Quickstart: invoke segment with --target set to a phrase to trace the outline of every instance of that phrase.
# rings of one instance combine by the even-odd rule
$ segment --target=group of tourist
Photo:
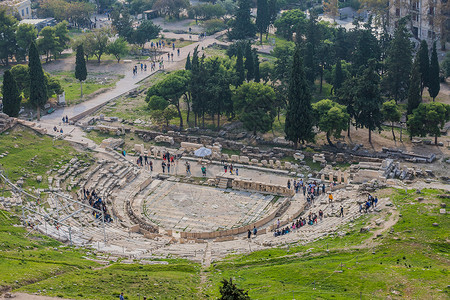
[[[368,212],[371,207],[373,208],[376,207],[378,202],[378,198],[376,196],[374,197],[370,194],[369,193],[367,200],[364,204],[360,204],[359,211],[361,214],[364,210],[365,213],[369,213]]]
[[[97,212],[99,211],[94,211],[92,212],[96,219],[101,218],[103,213],[104,216],[104,221],[107,222],[111,222],[112,220],[111,216],[108,212],[105,201],[103,201],[101,197],[99,197],[95,191],[95,190],[90,191],[84,188],[83,187],[83,192],[84,200],[88,202],[90,206],[97,210],[100,210],[102,213]]]
[[[233,164],[228,164],[230,165],[224,164],[224,171],[226,174],[229,170],[230,175],[233,175],[233,171],[237,177],[239,175],[239,171],[238,168],[234,168]]]
[[[137,165],[146,169],[149,169],[152,173],[153,169],[153,163],[149,158],[147,155],[141,156],[143,155],[140,155],[137,160]]]

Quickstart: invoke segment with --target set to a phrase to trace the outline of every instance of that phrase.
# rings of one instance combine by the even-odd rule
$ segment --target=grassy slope
[[[7,156],[0,159],[0,166],[12,181],[16,182],[20,177],[24,177],[24,186],[28,187],[32,186],[44,188],[48,186],[47,175],[47,170],[52,170],[60,161],[63,164],[67,163],[77,152],[72,148],[68,142],[59,140],[52,141],[52,138],[38,134],[31,130],[21,126],[17,126],[10,130],[0,134],[0,153],[9,152]],[[39,185],[36,181],[36,176],[43,175],[43,182]]]
[[[292,245],[289,250],[280,248],[256,252],[249,255],[234,257],[218,263],[210,269],[208,294],[218,296],[218,283],[224,277],[233,277],[238,286],[247,290],[252,298],[261,299],[292,299],[293,291],[296,298],[312,297],[319,299],[341,299],[358,298],[361,292],[365,299],[384,299],[389,296],[396,298],[407,297],[417,299],[446,299],[450,291],[447,287],[449,275],[449,254],[448,233],[450,222],[447,216],[439,214],[439,201],[435,197],[438,191],[424,191],[426,199],[434,199],[432,203],[418,203],[410,204],[416,196],[413,191],[406,195],[404,191],[393,191],[393,200],[398,207],[402,216],[394,228],[394,234],[385,233],[379,245],[373,247],[357,246],[372,234],[360,234],[359,230],[365,220],[360,220],[345,237],[328,238],[303,246]],[[432,227],[433,222],[439,223],[439,227]],[[325,251],[327,243],[331,252]],[[337,272],[341,270],[341,262],[343,273]],[[450,201],[444,200],[449,205]]]

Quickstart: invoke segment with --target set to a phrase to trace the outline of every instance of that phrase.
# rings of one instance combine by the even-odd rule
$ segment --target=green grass
[[[74,72],[62,71],[52,72],[52,75],[59,79],[62,86],[65,92],[65,97],[67,105],[73,105],[82,102],[80,98],[80,83],[75,77]],[[116,83],[124,75],[117,76],[117,75],[94,73],[96,74],[88,74],[88,78],[83,84],[83,94],[84,100],[88,99],[90,95],[97,91],[101,89],[114,87]],[[105,81],[100,79],[101,75],[106,75],[110,78]]]
[[[234,155],[240,155],[240,150],[234,150],[226,148],[222,148],[222,153],[224,154],[228,154],[229,156]]]
[[[0,153],[9,152],[7,156],[0,159],[0,166],[6,173],[10,180],[15,182],[22,177],[24,178],[24,187],[39,187],[44,188],[48,187],[48,176],[47,171],[61,164],[62,165],[66,163],[78,153],[72,148],[68,142],[59,140],[54,141],[48,136],[38,134],[27,128],[21,126],[17,126],[12,129],[0,134]],[[39,185],[35,178],[39,175],[44,176],[42,181]]]
[[[257,299],[292,299],[293,295],[297,299],[311,298],[316,299],[359,299],[360,295],[365,299],[407,298],[414,299],[448,299],[449,260],[448,255],[450,249],[447,239],[450,222],[447,216],[438,214],[439,204],[443,199],[436,199],[436,195],[443,192],[435,190],[423,190],[421,195],[427,199],[427,203],[412,203],[417,196],[413,190],[406,194],[404,190],[386,190],[381,193],[391,196],[391,200],[396,204],[402,216],[397,224],[393,226],[393,234],[385,233],[383,237],[376,240],[380,242],[372,247],[360,246],[364,241],[370,243],[371,233],[359,234],[359,229],[367,223],[369,216],[358,219],[352,228],[346,225],[347,234],[342,237],[330,237],[305,245],[292,244],[291,247],[275,248],[232,257],[217,263],[209,269],[209,285],[208,294],[213,297],[218,296],[218,287],[221,278],[233,278],[238,287],[248,290],[251,297]],[[432,226],[432,222],[437,222],[439,227]],[[450,200],[444,200],[448,206]]]

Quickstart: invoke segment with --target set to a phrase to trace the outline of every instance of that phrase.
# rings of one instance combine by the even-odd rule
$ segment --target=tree
[[[258,31],[260,35],[260,43],[262,46],[262,35],[267,32],[268,28],[270,24],[270,15],[268,1],[266,0],[257,0],[257,9],[256,26]]]
[[[268,61],[267,61],[260,63],[259,71],[260,75],[260,79],[262,79],[264,83],[268,83],[271,78],[273,78],[274,68],[274,64]]]
[[[45,82],[45,78],[43,70],[41,64],[38,50],[34,42],[30,44],[29,55],[29,61],[30,87],[30,101],[31,105],[35,106],[37,110],[37,120],[40,121],[40,108],[47,102],[48,98],[47,91],[47,87]]]
[[[111,13],[112,26],[119,35],[120,36],[124,38],[129,42],[131,43],[133,38],[133,35],[132,37],[134,31],[131,17],[129,13],[126,9],[121,9],[115,8]]]
[[[3,102],[3,112],[11,117],[18,117],[20,109],[20,104],[22,98],[19,91],[15,80],[9,69],[4,72],[3,84],[2,88]]]
[[[347,135],[350,139],[350,128],[352,118],[356,118],[356,112],[355,107],[357,92],[358,78],[354,77],[351,77],[344,81],[342,88],[341,88],[336,91],[336,95],[339,103],[343,105],[347,108],[347,112],[351,118],[348,120],[348,130]]]
[[[198,46],[195,46],[191,62],[191,74],[190,81],[188,87],[191,96],[192,104],[192,109],[195,115],[194,122],[197,127],[197,122],[199,115],[204,116],[205,109],[204,100],[205,99],[203,91],[203,87],[206,83],[206,79],[204,75],[205,69],[204,71],[203,60],[199,60],[198,53]]]
[[[276,96],[274,90],[269,86],[260,83],[252,82],[244,83],[236,89],[233,95],[233,103],[238,113],[239,120],[242,121],[245,128],[252,131],[255,136],[257,131],[263,133],[269,131],[272,127],[273,122],[276,115],[276,111],[274,105]]]
[[[387,68],[385,79],[386,86],[390,96],[392,96],[396,102],[405,100],[408,92],[409,78],[412,62],[412,46],[404,21],[400,20],[398,28],[395,30],[394,37],[389,48],[387,60],[386,62]]]
[[[87,73],[86,62],[84,58],[84,52],[83,45],[79,45],[77,48],[76,55],[75,76],[75,78],[79,80],[80,82],[80,92],[81,90],[80,98],[83,98],[83,94],[82,83],[87,77]]]
[[[156,95],[161,97],[167,100],[168,102],[176,107],[180,120],[180,129],[183,128],[183,120],[181,112],[180,103],[180,99],[182,95],[188,92],[189,75],[189,71],[184,70],[180,70],[174,72],[170,74],[161,81],[149,88],[147,95],[146,101],[148,102],[152,96]]]
[[[79,45],[83,45],[84,54],[86,59],[86,61],[88,61],[90,56],[94,55],[94,48],[96,43],[94,34],[91,31],[90,33],[82,35],[82,36],[72,41],[72,49],[75,53]]]
[[[69,32],[67,28],[68,24],[68,22],[64,20],[56,25],[54,28],[55,38],[56,36],[56,46],[55,50],[60,54],[67,48],[70,41]]]
[[[16,33],[17,47],[16,55],[16,59],[20,61],[24,61],[26,58],[27,52],[29,47],[31,43],[35,41],[38,34],[37,30],[33,25],[29,24],[20,24],[17,29]]]
[[[334,146],[330,139],[331,134],[336,138],[341,138],[341,132],[348,129],[348,123],[350,116],[346,111],[346,106],[338,104],[328,99],[324,99],[312,105],[317,123],[320,130],[326,133],[326,137],[329,145]]]
[[[335,69],[333,81],[333,89],[335,94],[337,90],[340,89],[344,81],[344,75],[342,71],[342,64],[340,59],[338,59]]]
[[[238,49],[236,61],[236,67],[235,65],[237,76],[236,80],[237,80],[235,85],[238,86],[242,84],[244,82],[245,78],[245,72],[243,58],[243,54],[241,49]]]
[[[9,59],[16,51],[16,33],[17,23],[18,23],[17,19],[10,15],[7,10],[8,8],[4,6],[0,6],[0,59],[4,65],[9,65]]]
[[[401,114],[398,106],[395,101],[396,100],[392,100],[383,103],[381,111],[383,116],[383,120],[389,122],[391,122],[391,128],[393,136],[394,141],[396,141],[396,139],[394,131],[394,122],[399,122],[401,117]]]
[[[27,65],[23,65],[19,64],[11,68],[11,72],[17,85],[18,89],[23,95],[24,98],[29,98],[30,90],[30,79],[29,68]]]
[[[450,50],[448,53],[447,51],[445,58],[442,63],[442,70],[444,74],[445,77],[449,77],[450,75]]]
[[[297,46],[294,53],[290,79],[287,96],[288,104],[286,115],[285,128],[284,130],[286,135],[287,140],[292,141],[297,149],[298,142],[310,141],[314,141],[314,130],[313,132],[314,118],[311,103],[311,97],[307,81],[306,80],[302,60],[300,54],[300,48]]]
[[[421,80],[421,91],[420,95],[424,94],[423,93],[423,89],[427,86],[428,86],[428,78],[429,74],[430,62],[428,52],[429,51],[428,46],[426,40],[422,40],[418,51],[416,55],[416,60],[418,61],[419,69]],[[408,113],[408,114],[412,113],[412,111]]]
[[[250,6],[251,4],[250,0],[238,0],[238,9],[237,9],[234,21],[232,23],[232,28],[230,33],[229,31],[229,38],[232,40],[237,40],[249,38],[253,38],[256,33],[256,27],[251,20]]]
[[[382,102],[379,85],[380,80],[375,68],[375,62],[371,60],[367,69],[363,71],[362,75],[358,77],[356,90],[354,107],[355,113],[355,119],[357,127],[366,128],[369,130],[369,143],[372,143],[371,136],[371,132],[377,129],[381,129],[381,123],[382,117],[380,109],[381,109]]]
[[[436,42],[434,42],[433,45],[430,64],[428,80],[428,90],[430,95],[433,99],[433,103],[434,102],[436,97],[439,93],[440,89],[439,70],[439,66],[436,48]]]
[[[222,280],[222,285],[220,288],[220,292],[221,296],[218,300],[250,300],[250,297],[248,296],[248,292],[246,292],[242,289],[240,289],[234,284],[233,283],[231,277],[229,281],[225,279]]]
[[[148,20],[144,20],[136,29],[133,34],[133,43],[137,44],[138,45],[142,48],[144,47],[145,43],[146,43],[153,39],[157,38],[161,29],[161,27],[157,25],[155,25],[152,21]]]
[[[181,12],[189,7],[190,4],[188,0],[158,0],[153,4],[153,9],[157,10],[162,14],[179,19],[180,15]]]
[[[412,115],[409,115],[407,123],[411,137],[416,136],[420,136],[424,137],[428,134],[435,137],[435,143],[437,146],[437,139],[441,134],[441,130],[444,126],[446,122],[450,121],[450,105],[445,104],[437,102],[434,102],[426,104],[422,103],[414,110]]]
[[[94,30],[90,35],[92,36],[93,43],[92,48],[93,52],[92,50],[93,55],[97,57],[97,61],[99,64],[101,60],[101,56],[107,51],[108,41],[109,43],[110,32],[109,28],[105,27],[102,27],[104,28]]]
[[[254,79],[254,61],[253,54],[251,48],[251,44],[249,43],[247,43],[245,49],[245,69],[247,70],[246,77],[247,81]]]
[[[119,63],[122,56],[124,56],[129,53],[129,48],[128,44],[124,38],[120,37],[116,39],[112,42],[110,42],[107,46],[106,52],[109,54],[114,55],[114,56],[117,60],[118,64]]]
[[[323,8],[324,14],[325,14],[331,17],[333,20],[334,21],[336,20],[336,16],[340,15],[339,14],[338,0],[328,0],[323,2]]]
[[[204,29],[206,33],[206,34],[211,35],[226,28],[227,27],[223,20],[221,19],[212,19],[204,21],[202,26]]]
[[[185,65],[185,70],[191,70],[191,66],[190,53],[188,53],[188,54]]]
[[[46,62],[48,62],[52,53],[56,59],[57,48],[58,50],[57,40],[54,27],[46,26],[40,31],[39,35],[41,38],[37,41],[39,49],[45,56],[46,54]]]
[[[255,47],[252,51],[254,62],[254,81],[256,82],[260,82],[260,66],[258,54],[256,49]]]
[[[356,73],[361,72],[368,67],[368,63],[370,59],[375,59],[373,60],[379,61],[381,52],[378,41],[371,29],[361,29],[357,31],[357,35],[358,34],[356,47],[352,59],[354,68],[353,69],[353,74],[358,74]]]
[[[407,102],[407,115],[408,115],[412,114],[413,110],[417,108],[422,101],[421,92],[421,88],[422,84],[421,82],[420,63],[420,58],[421,57],[417,56],[412,67],[410,78],[410,81]]]
[[[272,54],[276,59],[274,65],[274,69],[272,73],[271,80],[275,85],[276,92],[277,96],[277,103],[278,117],[279,117],[281,108],[284,108],[287,102],[287,96],[289,84],[291,76],[293,54],[294,50],[294,47],[292,43],[288,43],[277,46],[273,49]]]
[[[292,41],[294,32],[296,32],[297,28],[301,27],[305,27],[307,23],[306,15],[304,14],[302,10],[298,9],[294,9],[283,12],[279,18],[275,20],[274,25],[277,29],[276,33],[280,36],[288,40],[288,41]]]

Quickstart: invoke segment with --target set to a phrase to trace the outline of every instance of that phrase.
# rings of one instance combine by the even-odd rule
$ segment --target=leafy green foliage
[[[421,96],[425,86],[428,86],[429,78],[429,72],[430,64],[428,52],[429,51],[428,46],[426,40],[422,40],[418,51],[416,55],[416,59],[418,62],[420,75],[421,77]],[[407,113],[409,114],[413,111],[409,112]]]
[[[437,55],[436,46],[436,42],[434,42],[433,45],[430,64],[428,80],[428,90],[430,94],[434,101],[440,90],[439,68],[438,58]]]
[[[395,100],[390,100],[392,101],[387,101],[383,103],[381,111],[383,116],[384,121],[385,121],[391,122],[391,126],[394,142],[396,139],[394,131],[394,122],[399,122],[401,117],[401,113],[398,106],[395,102]]]
[[[244,83],[236,89],[233,95],[233,102],[240,120],[244,123],[244,127],[256,134],[256,132],[266,132],[271,129],[275,116],[274,101],[275,103],[275,93],[272,87],[260,83],[251,82],[247,83]]]
[[[424,82],[421,80],[424,80],[422,75],[420,72],[420,68],[421,60],[419,55],[414,62],[411,71],[409,89],[408,93],[407,106],[407,115],[412,114],[413,110],[417,108],[422,101],[421,93]]]
[[[129,52],[129,48],[128,44],[124,38],[120,37],[111,42],[107,45],[107,53],[112,55],[116,58],[118,63],[120,62],[121,57],[127,55]]]
[[[277,18],[274,24],[277,30],[277,35],[281,36],[289,41],[292,41],[293,33],[296,32],[299,27],[305,27],[307,23],[306,15],[304,14],[302,10],[298,9],[294,9],[283,12],[279,18]]]
[[[2,90],[3,100],[2,98],[3,108],[3,112],[11,117],[18,117],[20,109],[20,104],[22,98],[17,87],[16,81],[10,71],[6,70],[4,73]]]
[[[251,21],[251,17],[250,12],[251,4],[250,0],[238,0],[238,8],[236,12],[235,18],[231,25],[231,30],[229,33],[229,38],[232,40],[237,40],[251,38],[255,36],[256,32],[256,28],[255,24]]]
[[[17,47],[16,58],[21,61],[24,61],[26,57],[28,49],[31,43],[35,41],[38,34],[37,30],[33,25],[29,24],[20,24],[17,28],[16,35],[17,43]]]
[[[312,105],[317,123],[320,130],[326,133],[327,140],[330,145],[333,145],[330,139],[331,134],[336,138],[341,138],[341,132],[348,129],[348,123],[350,116],[347,112],[345,106],[334,102],[328,99],[324,99]]]
[[[145,44],[153,39],[157,38],[161,29],[158,25],[155,25],[152,21],[148,20],[144,20],[136,29],[133,33],[133,35],[132,39],[133,43],[137,44],[141,47],[144,47]]]
[[[448,122],[450,119],[450,105],[437,102],[433,102],[427,104],[421,103],[418,108],[413,111],[413,114],[408,116],[408,128],[411,136],[426,136],[427,134],[435,136],[435,142],[437,145],[437,137],[441,136],[441,130],[447,121]]]
[[[232,278],[230,278],[229,282],[227,279],[223,279],[222,283],[222,287],[220,287],[220,292],[221,296],[218,300],[250,300],[250,297],[248,296],[248,292],[246,292],[242,289],[240,289],[232,282]]]
[[[1,62],[8,66],[9,62],[9,58],[15,53],[16,49],[16,34],[15,34],[18,22],[16,18],[9,14],[7,10],[10,9],[6,6],[1,5],[0,10],[0,32],[2,33],[0,36],[0,58]]]

